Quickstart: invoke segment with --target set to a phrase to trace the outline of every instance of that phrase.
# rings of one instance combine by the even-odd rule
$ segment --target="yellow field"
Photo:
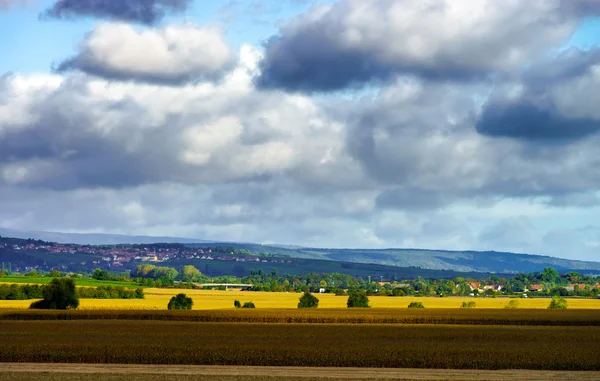
[[[81,299],[80,309],[85,310],[107,309],[122,310],[166,310],[168,302],[173,295],[182,292],[193,298],[195,310],[221,309],[233,309],[233,300],[238,300],[243,303],[249,301],[253,301],[258,309],[279,308],[296,308],[301,293],[280,293],[200,290],[156,289],[145,289],[146,299],[128,299],[124,300],[106,299]],[[374,296],[370,298],[370,303],[373,308],[406,308],[411,301],[421,301],[426,308],[459,308],[463,301],[475,301],[478,308],[495,309],[504,307],[509,303],[509,298],[474,298],[452,297],[445,298],[423,297],[396,297]],[[332,294],[317,295],[320,301],[319,308],[346,308],[347,297],[342,296],[336,296]],[[568,299],[569,308],[576,309],[600,309],[600,300],[586,299]],[[521,308],[534,309],[546,309],[549,303],[550,299],[518,299]],[[28,299],[23,301],[0,301],[0,309],[15,309],[28,308],[31,303]]]

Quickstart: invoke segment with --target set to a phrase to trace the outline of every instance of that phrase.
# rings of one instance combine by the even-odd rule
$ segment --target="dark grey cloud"
[[[594,87],[600,84],[600,78],[594,73],[600,66],[600,49],[585,51],[572,49],[551,60],[536,64],[524,73],[518,87],[516,96],[509,91],[505,95],[502,90],[493,94],[485,106],[476,126],[478,132],[491,137],[505,137],[543,143],[567,143],[582,139],[600,132],[600,114],[597,110]]]
[[[562,114],[552,106],[546,107],[530,104],[524,102],[505,105],[492,104],[487,107],[477,124],[477,131],[482,134],[494,137],[504,137],[534,141],[556,142],[563,142],[581,139],[593,134],[600,132],[600,119],[582,118],[570,118]]]
[[[220,79],[235,66],[235,57],[220,30],[193,26],[172,27],[142,31],[138,31],[128,24],[119,23],[99,24],[79,45],[79,51],[75,56],[60,63],[55,67],[55,71],[60,73],[77,70],[93,75],[114,80],[129,80],[170,85],[179,85],[209,80],[215,81]]]
[[[524,66],[543,56],[548,49],[565,42],[575,31],[581,18],[600,13],[600,3],[581,0],[558,2],[519,2],[438,0],[425,2],[418,0],[384,0],[367,2],[360,0],[341,0],[330,6],[319,6],[283,26],[278,34],[265,42],[265,57],[261,64],[261,74],[257,81],[258,85],[265,88],[279,88],[295,91],[333,91],[372,82],[382,82],[400,74],[413,74],[432,80],[468,80],[490,78],[516,73]],[[475,12],[481,17],[471,17]]]
[[[61,19],[67,19],[79,17],[91,17],[132,22],[136,22],[149,25],[155,24],[163,19],[167,14],[172,13],[185,11],[191,4],[192,0],[81,0],[58,0],[55,4],[41,15],[43,17]]]

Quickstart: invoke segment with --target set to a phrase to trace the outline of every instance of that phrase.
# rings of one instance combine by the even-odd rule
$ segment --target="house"
[[[536,292],[541,292],[543,289],[543,285],[539,284],[533,284],[528,287],[529,291]]]
[[[476,288],[478,291],[481,286],[481,283],[479,282],[469,282],[468,281],[467,286],[468,284],[471,289],[471,290],[475,290]]]
[[[324,292],[325,294],[325,288],[320,288],[319,291],[319,293],[323,294]]]

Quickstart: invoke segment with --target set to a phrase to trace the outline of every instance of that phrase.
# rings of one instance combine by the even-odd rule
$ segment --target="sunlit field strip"
[[[80,309],[87,310],[107,309],[116,310],[166,310],[168,302],[173,295],[183,292],[194,299],[194,310],[233,309],[234,299],[242,302],[253,301],[258,309],[274,309],[297,308],[298,300],[301,294],[297,293],[273,293],[230,291],[159,289],[145,289],[146,298],[142,300],[138,299],[125,299],[121,300],[109,299],[80,299]],[[373,308],[384,308],[388,309],[405,308],[413,301],[421,301],[426,308],[460,308],[463,301],[475,301],[478,309],[502,309],[509,303],[509,298],[474,298],[452,297],[445,298],[423,297],[396,297],[374,296],[370,298],[370,303]],[[328,294],[317,295],[320,301],[319,308],[346,308],[347,297]],[[600,309],[600,300],[592,299],[568,299],[569,309]],[[527,309],[547,309],[550,300],[546,298],[531,299],[518,299],[520,308]],[[27,300],[23,301],[0,301],[0,309],[23,309],[28,308],[32,301]]]

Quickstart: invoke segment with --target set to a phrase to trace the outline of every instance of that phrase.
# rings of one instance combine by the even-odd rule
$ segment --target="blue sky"
[[[389,0],[367,3],[356,0],[216,1],[184,1],[185,10],[171,11],[176,0],[156,0],[165,10],[165,17],[148,8],[154,22],[121,8],[100,9],[86,0],[78,10],[57,0],[37,0],[0,9],[0,220],[0,228],[119,233],[339,247],[410,247],[517,251],[593,260],[600,256],[600,180],[598,176],[600,133],[597,88],[600,83],[600,7],[585,1],[504,3],[469,0],[436,0],[445,7],[424,9],[418,0]],[[40,14],[58,5],[67,17],[39,19]],[[571,47],[574,54],[556,56],[555,52]]]

